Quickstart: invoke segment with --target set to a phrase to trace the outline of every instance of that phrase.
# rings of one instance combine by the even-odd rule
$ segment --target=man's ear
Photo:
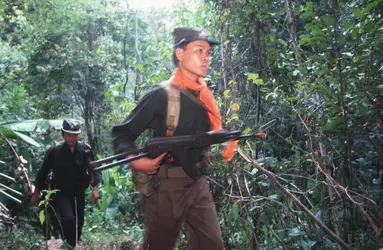
[[[175,55],[178,61],[182,61],[183,55],[184,50],[181,48],[177,48],[175,51]]]

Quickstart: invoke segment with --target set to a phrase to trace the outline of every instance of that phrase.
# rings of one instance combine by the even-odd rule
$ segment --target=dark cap
[[[219,42],[209,38],[207,34],[203,31],[197,30],[191,28],[179,27],[180,28],[175,28],[173,32],[174,40],[174,45],[176,49],[180,46],[193,41],[200,40],[208,42],[211,46],[220,44],[219,43]]]
[[[82,122],[81,122],[77,120],[69,119],[65,119],[63,122],[62,128],[62,132],[73,134],[80,134],[81,132],[81,130],[80,130]]]

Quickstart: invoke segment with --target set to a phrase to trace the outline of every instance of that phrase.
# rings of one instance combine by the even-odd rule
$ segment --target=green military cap
[[[209,38],[209,36],[204,32],[200,30],[196,30],[191,28],[182,27],[178,27],[173,30],[174,44],[175,48],[179,48],[178,47],[190,42],[200,40],[208,42],[211,46],[220,44],[219,43],[219,42],[215,40]]]
[[[77,120],[71,119],[65,119],[63,122],[62,128],[62,132],[73,134],[79,134],[81,133],[81,129],[82,122]]]

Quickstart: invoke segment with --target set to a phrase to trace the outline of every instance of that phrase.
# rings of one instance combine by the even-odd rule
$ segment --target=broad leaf
[[[14,131],[15,134],[28,143],[34,146],[39,147],[40,147],[40,144],[38,143],[30,137],[16,131]]]

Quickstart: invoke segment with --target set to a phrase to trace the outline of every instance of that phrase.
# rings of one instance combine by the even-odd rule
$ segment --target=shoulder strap
[[[160,85],[167,90],[168,96],[168,105],[166,125],[167,129],[167,136],[171,136],[173,133],[178,124],[180,109],[180,94],[181,92],[191,100],[202,107],[209,113],[215,116],[216,116],[213,112],[206,107],[200,100],[187,91],[181,88],[179,88],[171,84],[169,80],[161,83]],[[221,118],[217,117],[218,119],[223,120]]]
[[[169,80],[161,83],[161,86],[166,89],[168,98],[167,112],[166,127],[167,130],[166,133],[167,136],[172,136],[178,124],[180,112],[180,90],[172,85]]]
[[[214,116],[221,120],[221,122],[223,122],[221,118],[216,116],[211,110],[202,103],[199,99],[194,96],[189,92],[183,89],[178,90],[181,92],[191,100],[202,107],[203,108],[209,113]]]

